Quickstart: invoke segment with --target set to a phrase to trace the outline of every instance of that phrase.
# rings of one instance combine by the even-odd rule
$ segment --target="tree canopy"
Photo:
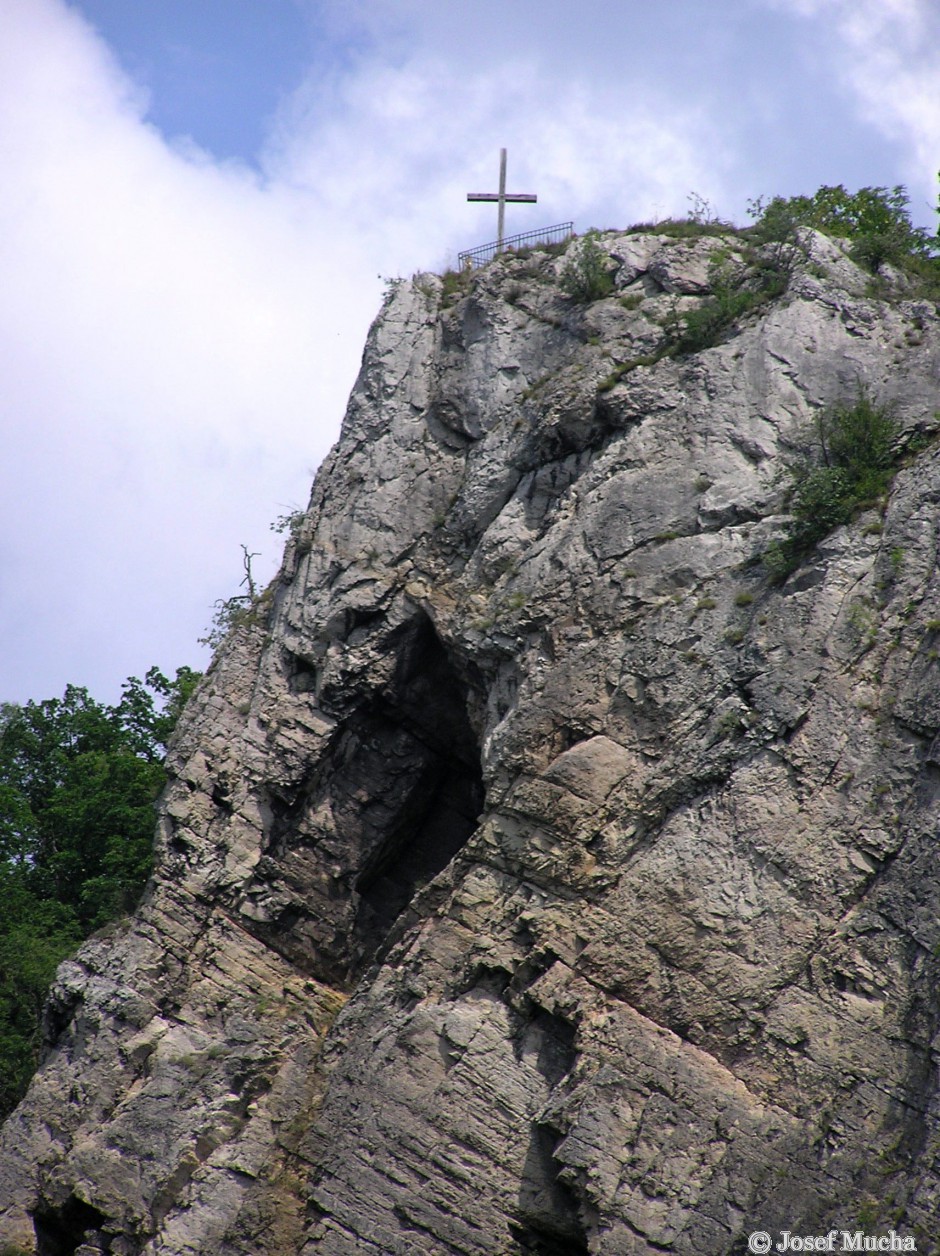
[[[171,680],[152,667],[143,682],[134,676],[125,682],[119,702],[111,706],[96,702],[84,688],[68,685],[62,698],[0,706],[0,1117],[10,1110],[20,1097],[36,1064],[42,1004],[57,966],[88,934],[134,907],[151,869],[155,801],[166,781],[163,765],[167,741],[186,700],[198,681],[199,674],[183,666]]]
[[[938,238],[924,229],[913,225],[909,209],[909,195],[904,187],[866,187],[851,193],[842,185],[823,185],[812,196],[774,197],[768,203],[760,199],[750,203],[750,212],[755,221],[754,231],[759,239],[777,240],[789,238],[796,227],[807,226],[850,241],[853,258],[876,273],[884,263],[932,275],[936,273]]]

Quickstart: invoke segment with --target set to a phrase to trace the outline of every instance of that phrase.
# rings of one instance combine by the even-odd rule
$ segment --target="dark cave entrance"
[[[536,1256],[589,1256],[588,1238],[581,1216],[581,1208],[576,1192],[558,1175],[562,1166],[555,1158],[555,1151],[562,1139],[562,1133],[547,1122],[533,1122],[529,1149],[522,1177],[519,1202],[520,1221],[510,1222],[509,1230],[521,1251]]]
[[[399,768],[386,796],[392,804],[376,841],[370,842],[353,881],[352,968],[359,971],[381,954],[394,924],[403,915],[417,892],[449,864],[476,829],[484,799],[479,746],[468,715],[468,689],[459,677],[430,621],[422,615],[399,632],[395,677],[389,693],[379,698],[364,718],[371,727],[372,746],[388,752],[387,764],[397,761]]]
[[[464,845],[476,827],[482,801],[479,777],[466,769],[465,765],[435,756],[422,775],[407,816],[389,833],[354,881],[354,890],[358,900],[354,930],[356,957],[364,961],[379,951],[392,926],[405,910],[418,890],[441,872]]]
[[[269,841],[247,897],[246,927],[304,971],[339,988],[349,989],[389,948],[416,916],[408,910],[417,894],[448,865],[476,829],[484,802],[480,749],[469,713],[474,691],[423,612],[388,633],[381,650],[393,666],[384,683],[363,694],[335,728],[328,750],[317,758],[302,789],[288,799],[270,798],[272,817]],[[251,915],[251,893],[264,900],[273,892],[279,902],[275,913]]]
[[[98,1209],[73,1194],[59,1207],[41,1205],[33,1215],[37,1256],[73,1256],[79,1247],[86,1245],[94,1250],[107,1251],[100,1229],[107,1219]]]

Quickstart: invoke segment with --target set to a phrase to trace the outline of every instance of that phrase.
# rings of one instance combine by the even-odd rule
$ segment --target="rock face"
[[[786,528],[783,464],[820,408],[869,392],[907,431],[931,431],[940,405],[940,324],[933,304],[907,297],[897,275],[877,295],[835,242],[809,237],[782,295],[744,318],[713,348],[656,360],[662,321],[707,300],[710,255],[747,268],[740,237],[685,240],[648,233],[602,237],[617,276],[613,297],[576,306],[558,286],[563,257],[502,258],[475,274],[453,301],[433,275],[395,286],[372,330],[343,429],[269,595],[221,650],[176,736],[158,834],[158,869],[138,913],[62,966],[47,1010],[45,1060],[0,1142],[0,1243],[41,1255],[256,1256],[739,1254],[751,1232],[899,1231],[935,1253],[940,1213],[940,845],[940,448],[930,443],[896,475],[888,503],[835,531],[779,586],[756,560]]]

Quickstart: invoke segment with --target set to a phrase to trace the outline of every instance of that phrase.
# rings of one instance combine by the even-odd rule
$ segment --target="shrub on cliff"
[[[770,547],[764,559],[773,579],[783,580],[831,530],[851,520],[859,511],[876,504],[889,487],[899,451],[900,428],[884,407],[878,407],[863,390],[852,405],[837,405],[820,411],[815,421],[811,452],[789,466],[791,519],[786,538]]]
[[[743,269],[728,265],[725,249],[715,250],[708,272],[711,294],[699,304],[666,324],[665,348],[670,355],[695,353],[719,343],[740,318],[786,292],[791,269],[788,259],[758,256],[755,250],[745,248],[742,253],[748,263]]]
[[[586,303],[608,296],[613,291],[613,279],[609,272],[610,258],[598,242],[598,232],[589,230],[581,241],[572,246],[561,272],[560,283],[563,290],[577,302]]]

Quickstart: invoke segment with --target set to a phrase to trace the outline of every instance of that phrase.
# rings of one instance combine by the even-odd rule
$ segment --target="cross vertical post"
[[[506,184],[507,148],[500,148],[500,165],[499,192],[495,194],[491,193],[467,193],[467,200],[471,202],[497,202],[498,208],[497,246],[496,250],[497,254],[502,252],[505,235],[505,206],[507,202],[520,203],[537,203],[537,194],[506,194]]]
[[[502,251],[504,237],[506,186],[507,152],[506,148],[500,148],[500,164],[498,206],[497,254]]]

